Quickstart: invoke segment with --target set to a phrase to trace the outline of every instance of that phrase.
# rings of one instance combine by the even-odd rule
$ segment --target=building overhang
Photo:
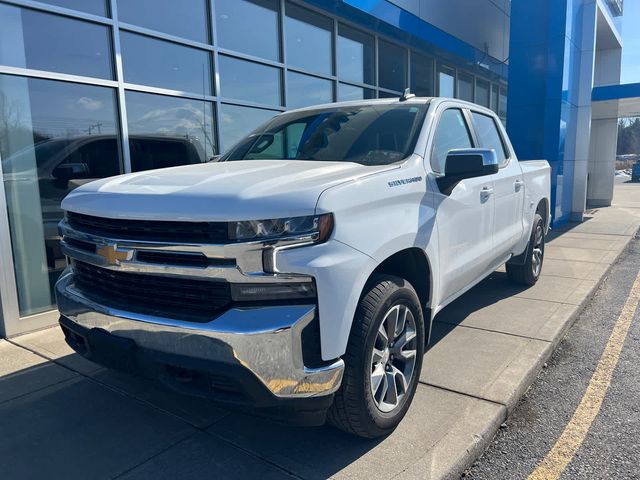
[[[640,116],[640,83],[633,83],[631,84],[610,85],[595,87],[592,91],[592,119],[620,118]]]

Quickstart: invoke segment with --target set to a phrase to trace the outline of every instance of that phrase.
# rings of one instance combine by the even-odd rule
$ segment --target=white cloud
[[[86,110],[91,111],[96,111],[101,109],[103,105],[103,101],[93,99],[89,97],[82,97],[76,101],[77,105],[78,105]]]

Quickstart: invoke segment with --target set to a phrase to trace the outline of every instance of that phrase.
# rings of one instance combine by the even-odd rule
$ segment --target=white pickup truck
[[[446,98],[416,98],[406,93],[402,98],[331,104],[281,113],[238,143],[216,162],[128,174],[87,183],[70,193],[62,203],[66,216],[59,226],[68,266],[56,285],[61,325],[69,344],[80,354],[101,364],[155,378],[182,392],[209,397],[229,407],[248,409],[303,424],[331,424],[362,437],[375,437],[389,433],[405,415],[416,390],[433,319],[440,310],[504,264],[512,281],[532,286],[540,275],[550,215],[550,168],[546,160],[519,162],[501,123],[492,111],[474,104]]]

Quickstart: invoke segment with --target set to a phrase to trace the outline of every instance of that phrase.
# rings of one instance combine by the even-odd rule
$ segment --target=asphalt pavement
[[[553,446],[579,405],[640,269],[640,239],[636,236],[610,271],[608,277],[577,319],[529,390],[517,405],[512,415],[502,427],[487,451],[462,477],[474,479],[523,479],[528,477]],[[560,479],[640,479],[640,309],[635,313],[603,404],[584,441],[562,474]]]

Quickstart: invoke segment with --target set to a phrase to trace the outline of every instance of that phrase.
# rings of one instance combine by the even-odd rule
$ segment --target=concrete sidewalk
[[[552,233],[546,251],[543,275],[537,285],[526,290],[509,284],[504,270],[498,271],[438,315],[434,329],[435,340],[428,352],[415,400],[405,420],[394,433],[384,440],[364,441],[325,427],[305,429],[284,426],[248,416],[224,411],[203,400],[183,397],[136,378],[99,368],[70,352],[57,327],[0,342],[0,471],[3,478],[194,478],[391,478],[437,478],[458,476],[482,452],[606,274],[640,225],[640,185],[618,184],[613,207],[592,212],[584,223],[572,224]]]

